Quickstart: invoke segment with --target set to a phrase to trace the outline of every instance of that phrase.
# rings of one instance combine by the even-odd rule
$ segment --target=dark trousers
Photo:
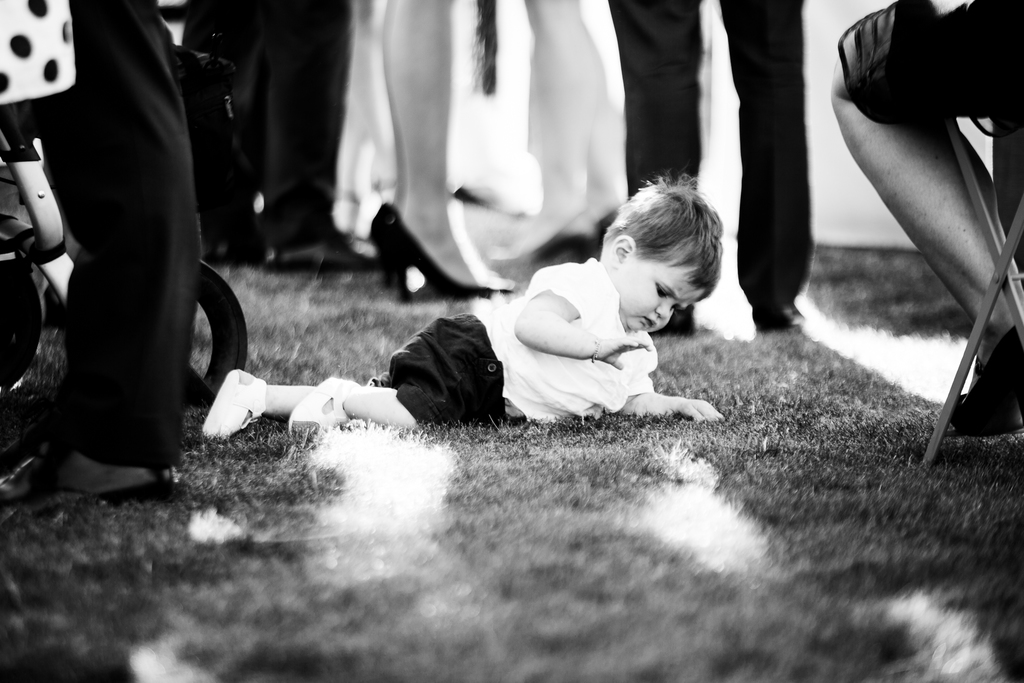
[[[204,237],[236,242],[254,238],[256,221],[252,206],[255,192],[263,192],[264,208],[260,221],[262,236],[271,248],[303,241],[317,229],[333,226],[332,220],[338,147],[340,140],[350,57],[351,0],[191,0],[182,44],[192,49],[209,52],[214,31],[224,34],[223,56],[236,64],[234,99],[236,118],[236,195],[232,204],[202,214]]]
[[[743,171],[738,230],[738,273],[741,287],[751,305],[790,306],[806,281],[812,247],[804,97],[802,0],[721,0],[723,19],[728,36],[733,77],[740,103],[739,130]],[[698,173],[701,156],[699,120],[699,73],[702,51],[700,0],[609,0],[619,47],[624,83],[627,136],[627,175],[631,195],[657,172]]]
[[[33,106],[57,191],[67,216],[67,226],[82,247],[70,281],[66,328],[67,372],[57,398],[53,437],[102,462],[123,465],[159,466],[180,464],[181,410],[198,278],[198,230],[189,141],[184,111],[171,63],[171,42],[154,0],[71,0],[78,81],[70,90],[36,101]]]

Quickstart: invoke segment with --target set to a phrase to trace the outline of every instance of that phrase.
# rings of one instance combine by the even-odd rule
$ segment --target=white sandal
[[[233,369],[226,376],[210,409],[202,429],[205,435],[211,437],[227,437],[244,428],[252,421],[260,417],[266,409],[266,399],[267,385],[264,380],[256,379],[251,384],[240,384],[241,372]]]
[[[329,429],[346,423],[350,420],[343,407],[344,401],[359,384],[352,381],[338,378],[329,378],[319,385],[294,408],[289,417],[288,424],[290,430],[301,429]],[[325,413],[323,408],[333,400],[333,409]]]

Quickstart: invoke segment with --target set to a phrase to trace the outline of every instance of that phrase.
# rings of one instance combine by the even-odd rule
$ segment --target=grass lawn
[[[939,407],[804,334],[774,334],[739,341],[705,328],[691,337],[659,336],[658,389],[710,400],[728,419],[708,427],[674,419],[621,417],[512,426],[429,428],[416,434],[361,426],[310,439],[290,435],[283,423],[264,420],[226,442],[202,437],[203,409],[185,409],[184,464],[173,502],[114,506],[74,497],[42,510],[0,509],[0,681],[311,681],[970,681],[1024,679],[1024,463],[1020,438],[948,439],[937,467],[919,464]],[[423,289],[403,306],[374,273],[321,277],[224,267],[248,317],[251,372],[276,383],[315,383],[331,374],[366,381],[409,334],[437,315],[472,310],[472,302],[443,300]],[[807,297],[826,318],[848,328],[872,327],[903,337],[965,336],[968,327],[917,254],[821,248]],[[22,386],[0,398],[0,441],[15,439],[35,397],[52,395],[62,371],[59,331],[51,331]],[[530,270],[515,263],[501,270],[525,284]]]

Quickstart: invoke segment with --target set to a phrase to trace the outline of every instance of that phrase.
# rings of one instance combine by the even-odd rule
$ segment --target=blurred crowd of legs
[[[235,200],[202,215],[203,253],[206,260],[345,270],[382,266],[399,274],[406,265],[427,263],[427,280],[453,294],[507,290],[512,284],[495,273],[506,259],[580,259],[596,253],[601,235],[623,201],[658,172],[699,174],[702,153],[700,124],[701,66],[704,47],[700,0],[609,1],[625,93],[624,112],[612,104],[604,61],[577,0],[523,0],[532,40],[529,93],[529,151],[536,163],[539,189],[459,185],[449,157],[453,94],[454,16],[459,0],[303,0],[301,5],[273,0],[189,0],[183,45],[207,52],[216,33],[225,35],[223,56],[236,63],[237,160]],[[760,330],[788,328],[801,322],[794,301],[806,282],[812,248],[804,109],[802,0],[722,0],[717,4],[728,34],[735,85],[740,98],[740,142],[744,169],[738,232],[740,282]],[[460,200],[479,201],[498,210],[529,213],[518,235],[483,255],[467,236]],[[478,0],[473,10],[501,44],[504,29],[493,0]],[[500,175],[509,158],[476,160]],[[679,332],[693,329],[692,312],[687,312],[671,328]],[[511,195],[517,192],[541,196],[539,203]],[[486,157],[487,144],[475,148]]]

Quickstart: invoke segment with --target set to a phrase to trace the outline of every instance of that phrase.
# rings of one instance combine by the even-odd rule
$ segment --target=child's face
[[[693,268],[682,266],[676,266],[653,260],[637,257],[631,238],[626,237],[629,243],[616,244],[609,267],[609,274],[620,296],[619,313],[621,321],[626,331],[640,331],[653,332],[664,328],[668,323],[674,309],[681,309],[699,300],[702,294],[689,283]]]

